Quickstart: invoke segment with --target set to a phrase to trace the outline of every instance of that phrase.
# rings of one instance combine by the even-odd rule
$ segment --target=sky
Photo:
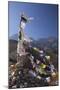
[[[28,23],[26,25],[24,32],[26,36],[31,37],[35,39],[43,38],[52,37],[57,37],[58,33],[58,5],[54,4],[44,4],[38,3],[40,4],[34,3],[25,3],[21,2],[9,1],[8,4],[8,22],[9,36],[13,36],[14,34],[18,33],[19,30],[20,16],[22,13],[23,11],[27,16],[32,17],[34,17],[34,19]]]

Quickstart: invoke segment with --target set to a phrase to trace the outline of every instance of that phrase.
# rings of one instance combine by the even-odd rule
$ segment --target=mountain
[[[42,38],[41,38],[37,40],[34,40],[31,36],[30,39],[32,42],[31,43],[32,46],[35,46],[39,48],[46,48],[44,49],[51,48],[58,48],[58,39],[55,37]],[[9,36],[9,40],[16,40],[17,42],[18,38],[18,34],[16,34],[14,35],[10,37]],[[28,40],[29,40],[29,38],[24,38]]]
[[[10,35],[9,40],[16,40],[17,42],[18,38],[18,34],[15,34],[11,36]]]
[[[16,63],[17,57],[17,41],[15,40],[10,39],[9,42],[9,65],[12,61],[12,63]]]
[[[14,35],[9,37],[9,40],[14,40],[18,41],[18,34],[14,34]],[[32,39],[27,37],[26,37],[23,39],[29,42],[33,40]]]

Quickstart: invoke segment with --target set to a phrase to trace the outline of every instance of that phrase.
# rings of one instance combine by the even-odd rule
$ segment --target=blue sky
[[[34,20],[29,23],[28,22],[24,31],[27,36],[30,37],[34,38],[35,39],[43,38],[50,37],[57,37],[58,29],[58,6],[54,4],[55,5],[51,4],[38,4],[34,3],[36,4],[32,3],[28,3],[16,2],[11,1],[9,2],[8,3],[8,14],[9,22],[8,20],[9,24],[9,36],[11,36],[17,33],[18,33],[19,27],[20,18],[20,14],[23,12],[27,15],[35,18],[34,19]]]

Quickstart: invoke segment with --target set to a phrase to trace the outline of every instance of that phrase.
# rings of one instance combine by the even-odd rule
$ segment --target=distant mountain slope
[[[10,39],[9,42],[9,51],[10,53],[16,50],[17,48],[17,41],[15,40]]]
[[[15,40],[9,40],[9,65],[12,61],[12,63],[16,62],[17,58],[17,41]]]
[[[58,39],[55,37],[49,37],[47,38],[41,38],[37,40],[32,39],[34,38],[29,38],[32,40],[31,45],[34,46],[41,48],[45,47],[46,48],[58,48]],[[16,40],[17,42],[18,38],[18,34],[16,34],[8,38],[11,40]]]
[[[16,40],[17,42],[18,38],[18,34],[15,34],[11,36],[8,38],[11,40]]]

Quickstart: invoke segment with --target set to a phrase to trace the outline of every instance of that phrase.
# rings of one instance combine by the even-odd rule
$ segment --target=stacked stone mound
[[[46,61],[46,56],[44,51],[41,55],[40,52],[40,50],[36,48],[30,46],[29,43],[25,42],[22,44],[24,44],[25,54],[20,56],[16,54],[18,58],[18,60],[16,60],[17,62],[10,65],[9,68],[9,88],[21,88],[32,87],[36,87],[47,86],[51,85],[50,82],[51,82],[51,78],[53,80],[52,78],[56,78],[56,74],[56,71],[54,67],[54,73],[53,74],[55,74],[55,75],[52,76],[52,72],[50,71],[52,70],[47,70],[51,68],[52,67],[46,67],[49,66],[50,62],[50,59],[49,62],[47,59]],[[53,82],[52,86],[53,85],[58,85],[58,82],[57,82],[58,80],[57,80]],[[54,82],[55,82],[56,82],[55,84]]]

